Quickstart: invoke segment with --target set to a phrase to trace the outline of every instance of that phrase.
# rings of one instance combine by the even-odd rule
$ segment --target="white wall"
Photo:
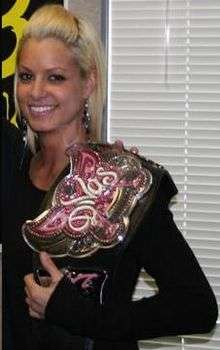
[[[98,32],[101,32],[101,8],[102,0],[89,0],[91,1],[85,0],[68,0],[64,1],[64,6],[69,9],[76,12],[80,13],[84,16],[85,16],[91,21]]]

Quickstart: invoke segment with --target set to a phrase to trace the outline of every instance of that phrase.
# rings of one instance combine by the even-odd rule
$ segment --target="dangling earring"
[[[27,123],[24,117],[21,117],[21,127],[22,135],[22,139],[25,145],[27,144]]]
[[[24,117],[21,117],[21,125],[22,137],[23,143],[24,141],[22,152],[21,159],[19,167],[19,169],[21,169],[23,164],[26,152],[27,144],[27,123]]]
[[[88,98],[85,102],[84,109],[83,124],[85,128],[87,135],[90,131],[90,129],[91,117],[89,111],[89,107]]]

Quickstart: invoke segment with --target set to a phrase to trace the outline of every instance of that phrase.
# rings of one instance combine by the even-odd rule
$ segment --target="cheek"
[[[23,86],[19,84],[17,85],[16,96],[19,103],[24,102],[25,99],[27,94],[27,88],[26,88]]]
[[[73,91],[72,89],[63,94],[59,96],[60,101],[62,100],[64,104],[64,107],[74,108],[78,109],[82,104],[83,103],[81,91],[79,90]]]

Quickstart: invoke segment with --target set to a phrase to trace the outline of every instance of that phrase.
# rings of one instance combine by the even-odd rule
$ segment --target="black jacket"
[[[109,273],[109,279],[104,289],[104,305],[81,296],[76,287],[67,277],[63,278],[54,292],[46,308],[46,322],[62,327],[74,335],[93,339],[93,350],[123,350],[137,350],[137,340],[165,336],[208,332],[214,327],[217,317],[217,306],[214,294],[192,251],[174,223],[172,215],[168,207],[171,198],[177,191],[167,171],[147,161],[146,165],[153,175],[154,187],[149,195],[149,201],[150,205],[146,204],[147,210],[141,208],[145,215],[134,231],[122,245],[109,250],[98,251],[91,257],[79,260],[75,265],[106,269]],[[141,269],[145,269],[155,280],[159,291],[153,296],[132,302],[132,295]]]
[[[3,309],[2,350],[16,350],[20,348],[24,350],[36,349],[31,334],[32,327],[28,313],[28,309],[25,303],[24,283],[23,279],[25,274],[32,272],[32,253],[23,241],[21,233],[21,226],[24,221],[32,215],[36,214],[36,206],[38,208],[44,195],[35,189],[30,190],[30,183],[27,187],[27,178],[22,166],[22,162],[24,147],[20,130],[4,118],[1,121],[1,222],[2,244],[2,278],[3,288],[2,307]],[[26,151],[25,162],[28,161]]]
[[[81,296],[75,286],[69,283],[67,277],[63,278],[48,304],[45,321],[34,321],[29,317],[25,297],[23,276],[32,271],[32,252],[23,239],[21,233],[21,226],[26,219],[34,218],[37,214],[45,193],[35,188],[29,179],[28,173],[30,157],[26,157],[22,171],[17,172],[20,154],[20,150],[13,155],[13,166],[14,172],[12,177],[4,176],[4,182],[8,189],[4,194],[9,194],[7,204],[4,208],[4,247],[3,281],[4,287],[3,304],[3,349],[44,350],[84,350],[85,340],[93,339],[94,349],[104,350],[132,350],[137,349],[137,340],[166,335],[207,332],[213,328],[217,317],[217,310],[216,301],[212,291],[191,250],[174,224],[171,214],[168,209],[169,200],[176,192],[175,186],[166,171],[156,167],[149,162],[145,164],[153,174],[154,184],[152,191],[148,193],[149,199],[146,203],[145,208],[141,207],[134,223],[132,234],[128,234],[128,239],[111,249],[100,250],[90,257],[79,259],[60,259],[59,264],[71,264],[77,268],[103,269],[108,272],[109,277],[104,286],[103,293],[104,305]],[[157,282],[159,291],[155,296],[137,301],[132,301],[132,296],[139,273],[143,267]]]

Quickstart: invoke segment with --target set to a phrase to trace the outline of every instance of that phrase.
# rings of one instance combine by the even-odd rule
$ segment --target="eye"
[[[32,74],[25,72],[20,72],[18,75],[19,80],[22,82],[27,82],[31,81],[33,77]]]
[[[48,79],[50,80],[48,81],[55,82],[61,82],[67,79],[62,75],[60,74],[53,74],[51,75],[50,75]]]

